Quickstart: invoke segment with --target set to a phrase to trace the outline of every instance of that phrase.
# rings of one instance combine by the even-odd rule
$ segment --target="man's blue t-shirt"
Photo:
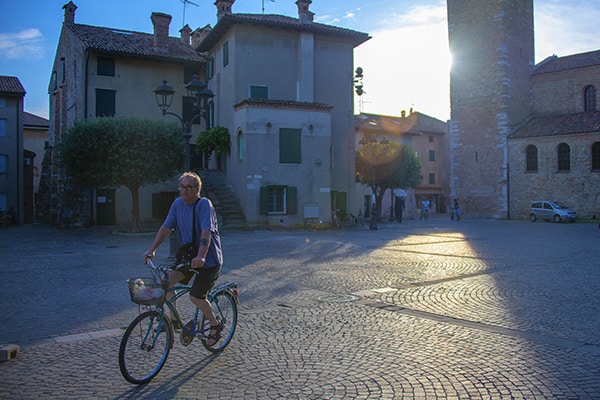
[[[192,228],[192,221],[195,205],[196,241],[198,245],[202,230],[211,230],[211,240],[204,267],[205,268],[223,265],[223,259],[216,215],[216,213],[209,199],[202,197],[195,204],[189,205],[185,203],[181,197],[177,197],[172,203],[167,216],[163,224],[163,226],[169,229],[176,229],[178,234],[181,245],[192,242],[193,231]]]

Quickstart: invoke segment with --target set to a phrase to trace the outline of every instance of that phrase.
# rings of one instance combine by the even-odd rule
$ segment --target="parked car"
[[[529,216],[531,222],[535,222],[538,218],[547,221],[551,220],[557,223],[564,221],[575,222],[578,217],[576,211],[568,208],[553,201],[543,200],[532,201]]]

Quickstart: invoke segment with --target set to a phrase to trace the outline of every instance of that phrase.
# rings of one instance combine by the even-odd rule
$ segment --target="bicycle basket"
[[[159,282],[158,284],[152,277],[142,278],[132,278],[127,280],[131,301],[134,303],[142,305],[161,305],[165,302],[166,284]]]

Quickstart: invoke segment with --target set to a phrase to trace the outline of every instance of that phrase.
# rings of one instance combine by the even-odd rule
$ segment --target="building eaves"
[[[221,18],[212,30],[200,44],[197,50],[201,52],[205,52],[210,51],[231,28],[236,25],[253,25],[274,28],[316,33],[344,38],[352,43],[354,47],[358,46],[371,38],[368,34],[352,30],[314,22],[306,23],[294,18],[280,15],[250,14],[229,14],[221,17]]]
[[[559,136],[592,133],[600,133],[600,112],[584,112],[582,113],[534,117],[522,126],[516,129],[513,133],[509,135],[509,139],[515,139]]]
[[[46,119],[42,117],[24,111],[23,114],[23,123],[25,127],[40,128],[44,128],[48,129],[49,127],[49,120]]]
[[[362,113],[355,117],[355,130],[367,133],[390,134],[396,135],[409,134],[414,136],[426,134],[431,135],[445,135],[447,128],[447,124],[437,119],[418,112],[413,112],[405,117],[401,117]]]
[[[169,36],[167,46],[163,48],[158,48],[154,47],[154,36],[151,34],[125,30],[79,24],[65,24],[66,29],[71,30],[76,37],[82,42],[86,50],[111,54],[145,58],[157,60],[196,63],[205,61],[205,58],[196,52],[191,45],[187,44],[179,38]]]
[[[568,70],[600,65],[600,50],[560,57],[552,56],[547,58],[535,66],[533,75],[535,75],[558,72]]]
[[[288,109],[292,109],[312,111],[330,112],[334,107],[330,105],[321,103],[305,102],[282,100],[250,98],[251,99],[246,99],[234,105],[234,110],[238,110],[245,107],[260,107],[267,108]]]
[[[0,76],[0,93],[5,95],[18,96],[25,96],[26,92],[20,81],[17,77],[7,76]]]

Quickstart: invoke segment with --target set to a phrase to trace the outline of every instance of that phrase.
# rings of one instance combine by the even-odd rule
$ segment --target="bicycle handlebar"
[[[184,272],[189,271],[193,272],[197,274],[199,272],[191,268],[191,261],[185,261],[169,267],[157,265],[153,262],[152,258],[148,257],[145,262],[148,267],[166,274],[171,270],[175,270],[178,271],[183,270]]]

